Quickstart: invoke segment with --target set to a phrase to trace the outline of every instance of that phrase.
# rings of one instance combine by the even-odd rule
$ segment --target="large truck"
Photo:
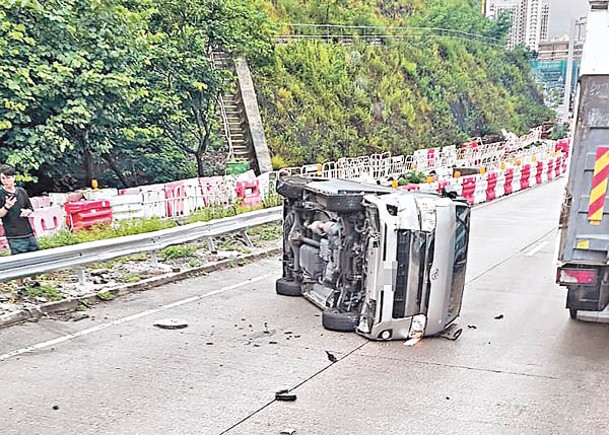
[[[609,58],[606,47],[609,36],[609,0],[591,0],[587,26],[587,34],[581,66],[575,110],[571,160],[564,200],[561,211],[559,229],[557,283],[568,288],[566,306],[574,319],[609,323],[609,206],[607,199],[607,190],[609,174]]]

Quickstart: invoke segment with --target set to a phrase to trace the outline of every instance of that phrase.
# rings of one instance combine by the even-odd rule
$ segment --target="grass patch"
[[[62,299],[63,297],[58,288],[51,285],[46,284],[35,287],[27,287],[27,295],[32,298],[39,297],[44,297],[51,301],[57,301]]]
[[[200,266],[201,265],[201,261],[197,259],[193,258],[191,259],[189,259],[187,263],[190,269],[191,268],[195,268]]]
[[[213,206],[210,206],[197,210],[190,215],[187,222],[190,223],[203,222],[207,222],[214,219],[220,219],[237,215],[238,213],[238,206],[234,205],[228,206],[222,206],[217,205]]]
[[[142,279],[143,278],[139,275],[134,273],[130,273],[126,275],[125,275],[123,279],[124,282],[127,283],[133,283],[140,282]]]
[[[283,198],[276,192],[275,192],[273,188],[266,197],[262,199],[263,208],[270,208],[284,204],[283,203]]]
[[[119,258],[125,261],[140,262],[146,261],[150,258],[149,254],[144,253],[138,254]]]
[[[166,260],[190,257],[198,250],[198,246],[186,245],[178,245],[174,246],[170,246],[166,248],[160,252],[160,256]]]
[[[47,249],[119,237],[139,234],[157,231],[174,227],[179,224],[170,219],[150,218],[148,219],[138,219],[120,220],[110,224],[106,223],[73,232],[66,229],[61,230],[52,235],[39,237],[38,241],[41,249]],[[277,193],[272,193],[262,200],[263,205],[255,207],[246,207],[239,204],[210,206],[193,212],[188,218],[187,223],[206,222],[216,219],[221,219],[281,204],[281,198]],[[148,259],[148,255],[143,253],[111,260],[105,263],[107,268],[119,262],[138,261],[144,261]],[[0,255],[8,255],[8,251],[2,251]]]
[[[174,221],[157,218],[149,219],[134,219],[117,221],[110,224],[104,224],[96,225],[88,229],[79,230],[73,233],[67,229],[61,230],[54,234],[49,236],[43,236],[38,239],[39,243],[41,249],[46,249],[112,238],[138,234],[161,230],[174,227],[177,225]]]
[[[115,299],[116,297],[113,293],[109,292],[99,292],[96,294],[97,298],[98,298],[103,301],[111,301]]]
[[[85,300],[82,300],[78,305],[76,309],[78,312],[86,311],[90,308],[91,304],[89,301]]]
[[[263,241],[267,241],[276,240],[281,238],[283,234],[282,226],[279,224],[268,224],[266,225],[262,225],[248,230],[249,235],[257,235],[259,239]]]

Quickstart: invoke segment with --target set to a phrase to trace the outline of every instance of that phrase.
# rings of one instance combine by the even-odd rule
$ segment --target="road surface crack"
[[[355,348],[342,356],[343,357],[338,358],[336,362],[332,362],[328,365],[319,370],[301,382],[289,389],[290,392],[294,390],[317,377],[319,375],[327,370],[331,367],[338,363],[352,354],[356,352],[369,343],[365,342]],[[262,406],[231,426],[220,433],[222,435],[227,433],[248,420],[265,409],[269,406],[277,401],[275,398]]]

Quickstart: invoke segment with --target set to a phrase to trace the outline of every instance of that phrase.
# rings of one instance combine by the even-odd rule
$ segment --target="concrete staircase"
[[[234,158],[242,158],[249,161],[251,166],[252,162],[251,148],[246,142],[243,123],[243,112],[239,97],[238,92],[228,92],[221,96],[221,100],[223,107],[223,122],[225,125],[225,130],[226,138]],[[221,69],[230,69],[234,74],[234,67],[229,64],[228,57],[226,53],[220,51],[212,52],[212,59],[215,67]]]
[[[221,98],[224,129],[227,142],[234,158],[247,160],[256,173],[260,173],[270,170],[270,157],[263,131],[260,139],[260,128],[254,133],[252,129],[252,118],[255,118],[254,125],[262,124],[259,120],[259,113],[255,94],[248,93],[248,97],[254,101],[245,102],[242,83],[242,75],[229,60],[228,55],[221,51],[214,51],[211,57],[216,68],[229,69],[237,76],[237,85],[234,91],[225,93]],[[248,113],[248,105],[251,113]]]

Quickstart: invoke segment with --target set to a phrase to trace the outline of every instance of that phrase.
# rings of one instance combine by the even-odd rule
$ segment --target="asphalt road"
[[[276,296],[273,282],[280,274],[280,260],[275,258],[158,288],[95,307],[89,313],[92,317],[79,322],[47,320],[0,330],[0,434],[78,434],[101,433],[124,434],[274,434],[294,430],[295,434],[608,433],[607,413],[609,368],[609,332],[607,326],[571,321],[564,306],[565,291],[554,284],[554,247],[563,180],[476,208],[473,215],[467,286],[459,325],[465,330],[459,340],[427,339],[410,348],[399,342],[370,342],[356,335],[324,331],[318,310],[303,299]],[[190,322],[185,330],[161,330],[152,324],[162,318],[179,318]],[[274,401],[274,391],[292,388],[298,399],[293,402]],[[325,351],[335,354],[339,362],[330,363]]]

